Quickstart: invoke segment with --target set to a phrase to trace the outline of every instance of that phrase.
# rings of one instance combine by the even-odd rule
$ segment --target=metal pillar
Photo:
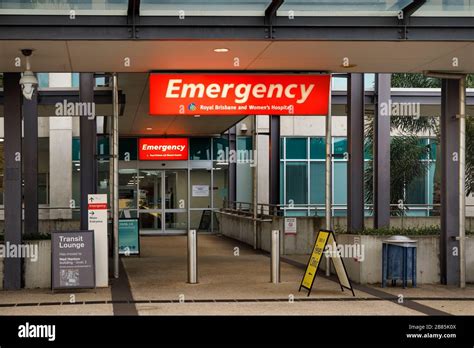
[[[193,284],[198,283],[197,258],[197,235],[196,230],[188,230],[187,246],[188,268],[188,283]]]
[[[254,115],[253,118],[253,140],[252,138],[253,155],[248,157],[253,158],[252,182],[253,189],[252,194],[253,219],[253,247],[255,251],[257,248],[257,232],[258,226],[257,222],[258,210],[258,171],[257,160],[258,154],[257,156],[258,150],[258,130],[257,115]]]
[[[5,170],[4,179],[4,187],[5,243],[7,243],[19,246],[22,242],[22,177],[21,173],[22,169],[21,154],[22,131],[21,108],[22,93],[19,81],[21,77],[19,73],[4,73],[4,127],[5,133],[4,146],[4,166]],[[4,261],[4,290],[17,290],[21,288],[22,284],[22,262],[21,258],[14,258],[6,257]]]
[[[80,118],[80,182],[81,200],[80,204],[81,212],[81,217],[80,226],[82,230],[88,230],[88,205],[87,198],[88,194],[92,194],[96,193],[97,172],[96,157],[97,148],[96,125],[96,118],[90,120],[86,117],[82,116]],[[81,103],[94,103],[94,73],[80,73],[80,96],[79,98]]]
[[[373,150],[374,156],[373,160],[374,176],[374,228],[389,227],[390,223],[390,115],[381,115],[380,110],[384,104],[388,109],[390,100],[391,74],[376,74],[376,101],[374,119],[374,146]]]
[[[348,74],[347,82],[348,88],[348,99],[347,103],[348,107],[348,150],[349,154],[348,171],[348,230],[351,232],[356,232],[364,229],[364,137],[364,74],[356,73],[352,74]]]
[[[464,80],[454,79],[442,79],[441,106],[441,159],[442,163],[441,188],[441,236],[440,240],[441,282],[447,285],[465,285],[461,277],[461,272],[466,270],[462,267],[464,252],[463,244],[464,240],[464,213],[465,205],[464,198],[465,144],[465,128],[464,111],[465,95]]]
[[[271,249],[271,282],[275,284],[280,282],[280,231],[278,230],[272,230],[272,237],[271,242],[272,240]]]
[[[236,186],[237,180],[236,175],[237,171],[237,167],[236,163],[231,163],[229,159],[230,155],[227,160],[228,162],[228,183],[229,187],[228,192],[228,200],[231,204],[235,203],[237,199],[236,190]],[[236,153],[237,148],[236,133],[236,126],[232,126],[228,131],[228,139],[229,153]],[[237,208],[230,205],[229,208]]]
[[[112,130],[112,156],[109,158],[112,163],[112,176],[111,198],[113,222],[113,239],[114,243],[113,248],[114,274],[115,279],[119,277],[119,234],[118,228],[119,220],[119,193],[118,186],[119,182],[118,173],[118,160],[119,132],[118,128],[119,116],[118,82],[117,74],[113,73],[113,105]]]
[[[29,235],[36,235],[39,233],[38,224],[38,94],[36,91],[32,96],[31,100],[24,98],[23,103],[22,111],[24,123],[24,139],[23,148],[24,170],[24,225],[25,233]]]
[[[269,162],[269,194],[270,214],[278,212],[278,208],[280,196],[280,116],[270,116],[270,127],[269,148],[269,152],[270,157]]]
[[[332,155],[332,125],[331,90],[329,94],[328,109],[328,114],[326,118],[325,130],[326,134],[326,140],[325,138],[326,146],[325,173],[325,226],[326,230],[332,230]],[[329,258],[326,258],[326,265],[325,272],[326,276],[330,276],[331,270],[331,263],[329,262]]]

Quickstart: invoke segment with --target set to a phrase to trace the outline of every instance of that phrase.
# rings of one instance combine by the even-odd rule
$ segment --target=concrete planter
[[[339,244],[350,244],[359,243],[364,246],[365,260],[361,262],[351,258],[344,258],[345,265],[350,278],[355,282],[362,284],[370,284],[381,283],[382,275],[382,241],[388,238],[388,236],[354,235],[350,234],[338,234],[337,239]],[[418,284],[435,284],[440,282],[439,236],[410,236],[411,239],[417,240],[417,280]],[[466,282],[474,282],[474,238],[467,238],[466,241]]]

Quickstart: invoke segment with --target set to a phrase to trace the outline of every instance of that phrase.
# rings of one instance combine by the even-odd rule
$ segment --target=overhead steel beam
[[[272,2],[270,3],[265,11],[265,23],[268,27],[266,30],[268,31],[268,35],[265,37],[271,39],[274,37],[274,33],[273,24],[275,20],[277,13],[278,10],[282,4],[283,4],[284,0],[272,0]]]
[[[278,35],[268,35],[268,16],[189,16],[184,20],[180,20],[178,16],[77,16],[73,22],[66,16],[44,15],[40,16],[0,15],[0,40],[158,40],[215,39],[250,40],[328,40],[337,41],[344,40],[367,41],[474,41],[474,21],[468,17],[411,17],[408,24],[401,22],[397,16],[367,16],[349,17],[345,16],[319,17],[311,17],[297,16],[291,19],[286,16],[276,16],[275,12],[268,10],[268,14],[272,14],[271,25]],[[409,35],[404,35],[405,27]],[[129,22],[134,17],[135,21]]]

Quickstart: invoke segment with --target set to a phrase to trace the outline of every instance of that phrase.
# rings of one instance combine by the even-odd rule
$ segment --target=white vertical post
[[[278,230],[272,230],[272,234],[271,257],[271,282],[275,284],[279,283],[280,281],[280,231]]]
[[[119,201],[118,184],[118,143],[119,139],[118,128],[119,109],[118,90],[118,83],[117,74],[113,73],[113,107],[112,130],[112,155],[110,159],[113,163],[112,188],[111,197],[113,221],[113,229],[114,247],[113,251],[114,273],[115,278],[119,278],[119,249],[118,232],[119,208],[118,199]]]
[[[326,230],[332,230],[332,164],[332,128],[331,93],[332,85],[330,88],[328,106],[328,114],[326,118],[326,164],[325,177],[326,181],[325,194],[325,226]],[[326,258],[326,276],[330,276],[330,265],[329,258]]]
[[[188,264],[188,283],[192,284],[196,284],[198,282],[197,271],[197,237],[196,230],[189,229],[188,232],[187,246]]]

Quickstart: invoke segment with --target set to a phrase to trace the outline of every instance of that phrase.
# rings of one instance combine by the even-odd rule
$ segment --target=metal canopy
[[[40,4],[13,0],[0,2],[0,39],[41,40],[74,40],[78,39],[97,40],[179,40],[183,39],[286,40],[348,40],[381,41],[403,40],[414,41],[469,41],[474,39],[473,5],[467,4],[455,5],[447,1],[401,0],[330,1],[326,0],[309,1],[297,0],[241,0],[237,1],[211,0],[206,1],[122,0],[57,1],[49,0]],[[71,18],[71,9],[75,15]]]

